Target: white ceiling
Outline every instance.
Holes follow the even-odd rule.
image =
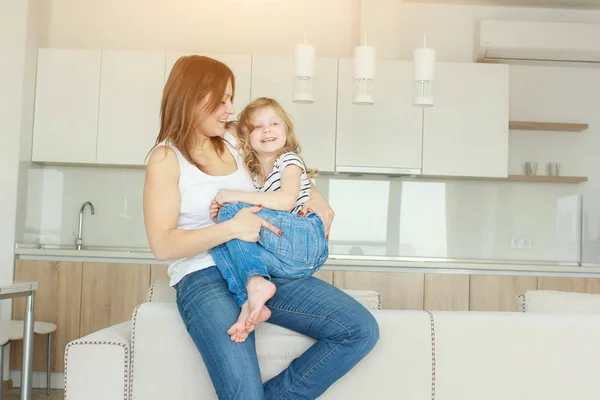
[[[551,8],[580,9],[585,9],[596,10],[600,9],[600,0],[402,0],[405,2],[423,3],[442,4],[462,4],[483,5],[506,6],[538,7]]]

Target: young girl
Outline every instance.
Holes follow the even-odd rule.
[[[257,214],[280,230],[277,234],[262,228],[257,242],[250,242],[234,239],[212,249],[211,254],[241,309],[239,320],[228,332],[236,343],[244,341],[255,325],[268,319],[271,313],[264,305],[275,293],[275,285],[269,281],[269,277],[294,278],[304,278],[312,275],[322,267],[328,257],[328,245],[324,226],[320,218],[312,212],[305,216],[301,212],[304,202],[310,198],[310,174],[300,156],[300,147],[295,137],[293,125],[290,118],[277,101],[269,98],[258,98],[250,103],[240,114],[238,123],[240,147],[246,168],[253,179],[257,192],[245,191],[220,190],[211,204],[211,216],[220,223],[233,218],[242,208],[257,205],[263,208]]]

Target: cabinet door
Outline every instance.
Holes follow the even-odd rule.
[[[150,282],[150,265],[146,264],[83,262],[83,274],[81,282],[81,298],[80,335],[84,336],[101,329],[132,319],[132,313],[136,306],[146,301]]]
[[[294,71],[294,61],[292,56],[287,57],[267,56],[254,56],[252,66],[252,87],[251,98],[270,97],[277,100],[293,119],[294,128],[302,149],[302,155],[308,167],[330,172],[334,172],[336,116],[337,79],[337,59],[317,58],[313,87],[314,103],[308,104],[301,104],[292,102]]]
[[[145,157],[154,144],[160,128],[160,107],[162,92],[164,85],[165,53],[118,51],[103,51],[102,56],[97,156],[97,164],[144,165]]]
[[[352,59],[339,59],[339,66],[337,136],[336,147],[336,170],[348,172],[420,173],[422,146],[422,109],[412,105],[412,77],[413,71],[412,62],[396,60],[377,60],[373,105],[353,105],[354,68]]]
[[[508,171],[509,70],[507,65],[466,63],[441,63],[436,63],[436,75],[433,90],[435,105],[425,110],[423,149],[423,175],[487,177],[507,177]]]
[[[250,55],[226,54],[222,54],[202,53],[201,55],[213,58],[227,65],[233,72],[235,79],[235,95],[234,104],[235,114],[229,119],[237,119],[237,114],[248,104],[250,100],[252,67]],[[165,81],[167,80],[171,71],[173,66],[179,57],[186,55],[190,55],[193,53],[167,53],[166,57],[165,76]]]
[[[101,58],[100,50],[40,49],[38,53],[32,160],[36,162],[87,163],[96,163],[96,154]]]

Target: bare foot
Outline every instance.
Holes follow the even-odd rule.
[[[260,322],[261,314],[265,304],[268,300],[274,296],[276,289],[275,285],[262,276],[257,275],[250,278],[246,286],[248,295],[248,302],[250,313],[248,317],[248,321],[250,325],[255,325]]]
[[[255,321],[250,322],[248,318],[246,321],[245,326],[246,330],[248,333],[252,332],[255,328],[256,325],[265,321],[269,319],[271,315],[271,311],[265,306],[263,306],[260,312],[258,319]]]
[[[249,316],[249,309],[248,302],[245,302],[241,308],[240,314],[236,323],[231,326],[227,332],[230,336],[232,341],[239,343],[244,342],[248,336],[251,331],[247,331],[246,326],[246,321]]]

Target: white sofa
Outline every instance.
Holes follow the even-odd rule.
[[[379,298],[372,292],[351,292],[372,311],[380,325],[380,340],[374,350],[349,373],[333,385],[321,398],[325,399],[488,400],[524,399],[529,400],[574,399],[600,399],[600,391],[597,384],[597,361],[600,357],[600,315],[562,315],[528,312],[443,312],[378,310]],[[136,308],[132,320],[97,332],[68,344],[65,355],[65,400],[165,399],[216,399],[215,394],[200,356],[187,333],[174,304],[174,291],[163,282],[154,282],[149,301]],[[257,328],[257,351],[264,380],[275,375],[313,343],[312,339],[266,323]]]

